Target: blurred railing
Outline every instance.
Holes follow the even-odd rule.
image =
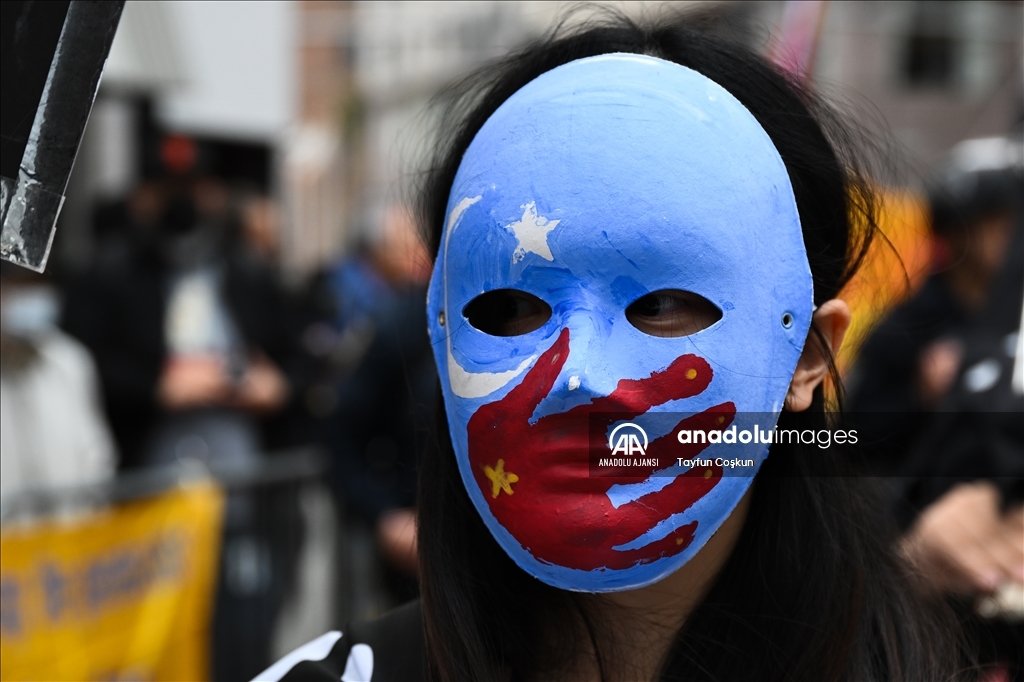
[[[187,459],[177,463],[133,471],[101,483],[22,491],[0,499],[0,523],[6,523],[28,515],[46,514],[54,510],[125,502],[156,495],[176,487],[204,480],[212,480],[228,491],[319,478],[329,470],[329,459],[319,448],[309,447],[273,454],[242,463],[205,463],[197,459]]]
[[[347,576],[347,533],[331,497],[326,476],[331,464],[325,453],[315,447],[264,455],[238,464],[206,463],[194,459],[128,473],[106,482],[53,489],[23,491],[0,500],[3,548],[0,576],[3,589],[0,678],[167,679],[211,677],[220,680],[249,679],[285,651],[348,618],[350,595],[336,584]]]

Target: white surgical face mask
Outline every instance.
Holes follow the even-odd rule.
[[[58,294],[52,287],[44,285],[18,286],[8,285],[4,291],[0,316],[5,334],[16,336],[34,336],[47,333],[55,329],[60,316],[60,303]]]

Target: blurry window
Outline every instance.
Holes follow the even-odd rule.
[[[955,85],[959,44],[953,13],[956,3],[932,2],[915,2],[909,29],[905,39],[903,66],[903,76],[910,86],[949,87]]]

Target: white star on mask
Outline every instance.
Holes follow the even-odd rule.
[[[537,214],[536,202],[530,202],[523,206],[524,212],[519,221],[506,226],[507,229],[514,233],[518,241],[518,245],[512,256],[512,262],[516,263],[524,258],[528,252],[533,253],[549,261],[553,261],[553,257],[547,242],[548,235],[558,224],[560,220],[550,220]]]

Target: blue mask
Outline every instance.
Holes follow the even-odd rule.
[[[694,556],[736,507],[768,452],[765,443],[687,445],[677,437],[681,430],[725,430],[745,413],[767,413],[774,427],[812,318],[812,281],[790,180],[777,149],[753,116],[724,88],[686,67],[646,56],[612,54],[575,61],[547,72],[516,92],[485,123],[466,151],[453,184],[428,297],[429,328],[440,374],[453,447],[467,493],[497,542],[524,571],[551,585],[571,590],[601,592],[637,588],[660,580]],[[668,338],[647,334],[627,319],[627,308],[649,294],[668,290],[691,292],[711,303],[720,319],[692,335]],[[499,336],[472,326],[466,308],[483,294],[500,290],[523,291],[551,306],[550,319],[521,335]],[[633,430],[620,455],[642,455],[638,465],[609,477],[594,473],[593,442],[602,442],[605,456],[616,452],[616,437]],[[724,457],[742,464],[733,471],[717,462]]]

